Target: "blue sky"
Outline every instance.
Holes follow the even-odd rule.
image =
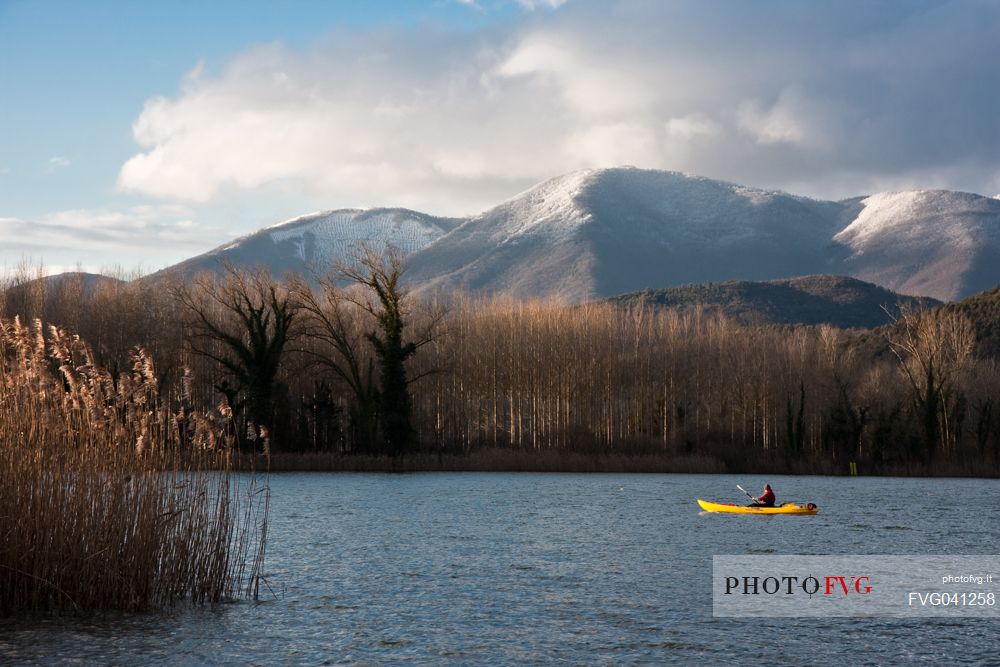
[[[846,2],[642,0],[181,1],[177,2],[0,0],[0,267],[27,259],[58,268],[159,268],[266,225],[315,210],[351,206],[405,206],[439,214],[475,213],[547,177],[582,168],[625,164],[681,171],[832,199],[887,189],[952,188],[994,195],[1000,191],[1000,4],[983,1]]]
[[[350,0],[287,0],[267,2],[232,0],[161,2],[126,0],[0,0],[0,268],[44,261],[48,272],[81,264],[90,269],[109,267],[156,269],[279,218],[300,213],[300,206],[341,206],[336,202],[311,202],[300,196],[248,198],[246,206],[264,205],[263,212],[251,214],[236,200],[192,208],[172,197],[153,198],[122,191],[117,184],[118,170],[137,150],[131,127],[150,97],[176,95],[185,74],[200,66],[207,72],[221,70],[237,55],[256,46],[279,43],[303,48],[333,35],[382,30],[411,31],[430,29],[461,33],[510,20],[526,8],[508,2],[477,6],[450,0],[357,2]],[[183,223],[168,239],[135,233],[117,243],[114,236],[100,233],[109,226],[163,224]],[[28,233],[28,228],[61,227],[62,233]]]

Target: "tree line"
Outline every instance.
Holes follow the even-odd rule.
[[[397,252],[362,248],[355,258],[323,277],[275,279],[264,272],[228,268],[223,274],[168,284],[139,280],[84,283],[82,277],[58,281],[12,280],[5,291],[4,315],[43,319],[79,332],[101,363],[113,369],[127,363],[131,349],[139,344],[155,358],[165,401],[187,396],[206,409],[223,404],[234,412],[245,447],[262,451],[317,451],[366,455],[400,455],[416,451],[467,454],[490,450],[657,456],[705,455],[732,469],[779,465],[791,470],[846,470],[848,461],[886,472],[943,468],[994,475],[1000,466],[1000,373],[996,357],[977,353],[972,323],[958,308],[903,309],[893,324],[873,332],[820,327],[747,326],[702,308],[674,310],[600,303],[573,304],[462,294],[417,299],[404,282],[405,259]]]

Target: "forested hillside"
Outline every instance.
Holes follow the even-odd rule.
[[[886,324],[899,312],[900,304],[915,307],[938,305],[938,300],[900,295],[875,285],[848,277],[820,275],[764,282],[734,281],[720,283],[694,284],[632,293],[610,298],[608,302],[625,307],[651,307],[683,309],[700,307],[714,309],[742,324],[807,325],[826,324],[842,328],[871,328]]]

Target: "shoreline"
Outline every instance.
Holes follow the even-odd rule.
[[[463,454],[423,451],[400,456],[349,454],[326,452],[280,452],[272,454],[269,461],[261,455],[240,454],[235,460],[233,469],[242,471],[297,472],[313,471],[344,472],[482,472],[733,474],[851,476],[849,462],[825,461],[787,461],[780,458],[733,461],[710,455],[655,453],[627,453],[593,454],[552,450],[528,450],[486,449]],[[953,462],[884,462],[879,464],[861,461],[857,465],[858,476],[881,477],[963,478],[1000,479],[1000,467],[979,461]]]

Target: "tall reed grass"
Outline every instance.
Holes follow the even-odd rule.
[[[139,347],[132,354],[133,369],[116,377],[94,363],[90,350],[80,338],[51,327],[47,333],[38,319],[29,328],[17,320],[0,322],[0,615],[98,610],[132,611],[157,608],[183,601],[212,603],[258,593],[266,541],[268,488],[257,476],[231,473],[232,436],[226,405],[210,412],[193,411],[181,394],[172,407],[160,395],[151,357]]]

